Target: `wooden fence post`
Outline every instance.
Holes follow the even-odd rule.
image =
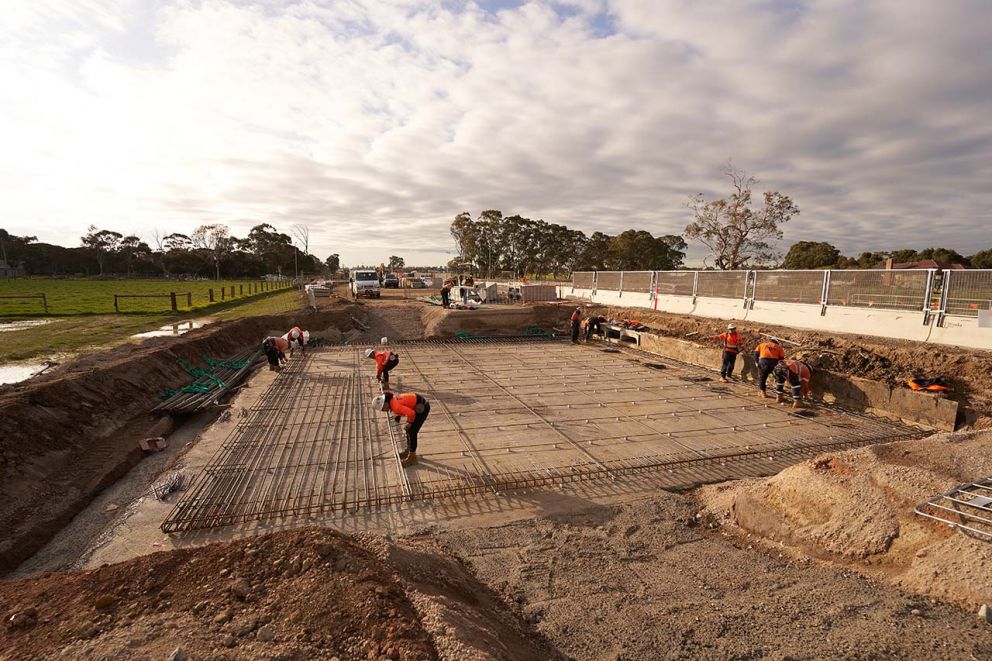
[[[214,291],[211,287],[208,291],[209,298],[209,302],[213,303],[214,301]]]
[[[187,307],[191,308],[192,306],[192,296],[191,292],[187,292],[186,297],[187,295]]]
[[[171,311],[176,312],[177,310],[177,304],[176,293],[174,292],[170,292]]]
[[[115,312],[119,312],[118,299],[118,297],[115,293],[114,298],[114,304]]]
[[[221,299],[222,301],[226,299],[225,298],[226,287],[221,287],[220,289],[221,295]]]
[[[244,295],[244,286],[245,285],[241,284],[239,286],[239,295]]]
[[[47,299],[46,294],[42,293],[41,296],[43,303],[45,313],[48,314],[49,310],[48,309]]]
[[[231,291],[230,293],[232,300],[235,296],[235,287],[232,285],[230,289],[231,289]]]

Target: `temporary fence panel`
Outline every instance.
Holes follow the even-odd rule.
[[[699,271],[695,293],[697,297],[725,298],[740,299],[745,298],[745,287],[748,275],[748,271]]]
[[[679,296],[693,296],[695,288],[695,279],[696,273],[692,271],[658,271],[656,274],[656,283],[658,295]]]
[[[622,282],[624,292],[636,292],[647,293],[651,291],[653,275],[651,271],[624,271]]]
[[[572,284],[575,289],[593,289],[593,287],[595,276],[595,272],[574,272],[572,275]]]
[[[596,289],[599,291],[621,291],[621,286],[622,272],[616,271],[601,271],[596,273]]]
[[[824,289],[825,271],[756,271],[753,298],[757,301],[767,301],[812,304],[821,304]]]
[[[924,310],[930,308],[928,299],[930,279],[928,270],[831,270],[827,300],[828,305],[863,307],[897,310]]]
[[[951,271],[944,271],[943,286],[946,292],[944,299],[944,312],[949,315],[977,317],[980,310],[992,310],[992,270],[961,270]]]

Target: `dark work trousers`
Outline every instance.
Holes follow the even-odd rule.
[[[442,299],[442,305],[444,308],[448,308],[450,304],[449,294],[449,290],[443,287],[440,291],[441,301]]]
[[[757,361],[759,372],[759,388],[763,393],[766,390],[768,377],[772,372],[780,360],[773,358],[761,358]]]
[[[791,388],[791,395],[794,400],[800,400],[802,397],[802,389],[800,377],[784,364],[779,364],[773,369],[776,382],[776,392],[779,394],[784,394],[784,385],[787,379]]]
[[[571,321],[571,342],[578,342],[580,329],[580,320]]]
[[[398,356],[393,355],[384,365],[380,377],[381,382],[385,384],[389,384],[389,372],[398,365],[399,361]]]
[[[585,334],[585,340],[589,340],[593,333],[601,335],[603,334],[602,327],[602,322],[597,319],[591,319],[588,323]]]
[[[285,356],[283,352],[277,349],[274,349],[270,351],[266,351],[266,354],[269,365],[274,367],[278,367],[281,359],[285,361]]]
[[[737,352],[733,351],[724,350],[722,356],[721,377],[728,377],[732,376],[736,364]]]
[[[410,453],[415,453],[417,449],[418,439],[418,432],[426,420],[430,412],[430,403],[425,399],[421,405],[419,401],[417,407],[423,410],[417,412],[414,419],[406,433],[407,437],[407,448]]]

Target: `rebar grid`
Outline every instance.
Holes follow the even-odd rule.
[[[705,470],[738,465],[750,477],[756,461],[770,468],[824,451],[920,436],[918,431],[887,421],[820,407],[812,418],[754,399],[753,388],[737,384],[697,383],[679,378],[702,371],[667,359],[668,370],[649,369],[638,360],[641,352],[607,353],[590,346],[577,347],[560,341],[507,339],[467,341],[422,341],[396,344],[401,363],[393,373],[394,392],[417,391],[431,399],[433,411],[420,435],[420,465],[403,470],[398,455],[402,432],[387,415],[371,411],[374,366],[354,347],[309,350],[305,358],[293,359],[241,421],[161,527],[168,533],[260,520],[380,507],[395,503],[480,494],[657,471],[694,475]]]

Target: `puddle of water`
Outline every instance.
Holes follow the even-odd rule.
[[[216,321],[211,318],[205,318],[179,322],[163,326],[158,329],[150,331],[135,334],[130,337],[135,338],[144,338],[161,337],[180,336],[192,330],[200,328]]]
[[[47,366],[46,363],[23,363],[19,364],[12,364],[0,365],[0,384],[12,384],[21,382],[26,380],[38,373]]]
[[[29,320],[22,320],[6,322],[0,322],[0,332],[5,332],[21,330],[52,323],[55,319],[31,319]]]

